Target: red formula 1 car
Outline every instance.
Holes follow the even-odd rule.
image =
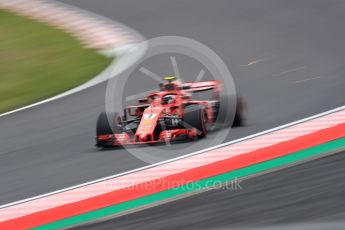
[[[232,112],[234,119],[230,118],[231,111],[229,109],[230,97],[223,93],[221,82],[215,80],[190,83],[182,83],[173,76],[168,76],[163,78],[168,82],[160,85],[160,91],[154,92],[150,94],[145,98],[139,99],[137,106],[128,106],[125,110],[122,116],[118,113],[108,113],[102,112],[99,116],[97,122],[96,135],[96,147],[120,146],[134,144],[141,144],[145,143],[150,144],[162,142],[171,142],[180,140],[197,139],[205,137],[209,131],[213,130],[216,126],[239,126],[242,122],[242,103],[238,98],[234,100],[237,102],[236,111]],[[193,95],[198,92],[204,92],[211,91],[211,99],[205,100],[196,100]]]

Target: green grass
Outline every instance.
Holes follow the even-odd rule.
[[[66,33],[42,23],[1,10],[0,11],[0,113],[20,107],[52,96],[65,91],[83,83],[96,75],[104,69],[112,61],[89,49],[83,48],[79,42]]]

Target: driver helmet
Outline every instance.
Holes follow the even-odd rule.
[[[174,102],[175,100],[175,95],[165,95],[163,98],[163,103],[166,104],[170,104]]]

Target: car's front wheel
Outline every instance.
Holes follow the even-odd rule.
[[[102,112],[98,117],[97,121],[96,130],[96,135],[98,136],[103,135],[107,135],[116,133],[120,133],[122,132],[121,123],[121,115],[120,117],[119,113],[110,113]]]

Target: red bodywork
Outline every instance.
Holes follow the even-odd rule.
[[[193,83],[181,83],[178,81],[172,81],[168,83],[160,85],[160,91],[151,93],[146,97],[138,100],[137,106],[127,106],[125,113],[130,115],[131,117],[135,117],[138,124],[135,132],[127,132],[125,130],[121,133],[102,135],[96,136],[97,146],[104,146],[106,142],[107,145],[116,146],[135,144],[150,143],[169,142],[181,139],[193,139],[197,137],[197,130],[193,127],[178,127],[178,122],[183,121],[185,107],[194,104],[198,104],[202,106],[207,118],[207,123],[211,124],[215,122],[214,111],[214,105],[218,102],[220,93],[223,91],[219,81],[205,81]],[[213,90],[212,100],[193,100],[192,95],[194,92]],[[123,128],[126,129],[126,124],[134,120],[127,121],[127,114],[122,119]],[[167,121],[172,126],[165,127]],[[161,130],[157,130],[160,123]],[[171,97],[171,101],[166,99]]]

